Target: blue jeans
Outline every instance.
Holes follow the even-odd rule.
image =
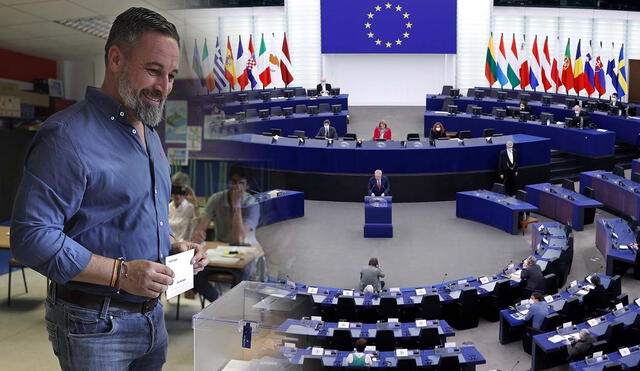
[[[109,299],[105,300],[101,311],[83,308],[55,298],[55,290],[50,290],[45,305],[46,309],[45,320],[48,334],[55,354],[59,360],[62,370],[161,370],[166,360],[168,338],[161,302],[152,311],[146,314],[122,312],[109,309]]]

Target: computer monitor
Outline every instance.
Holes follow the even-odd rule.
[[[294,95],[294,90],[288,89],[287,90],[283,90],[283,96],[287,99],[292,99]]]
[[[456,115],[457,113],[457,109],[458,109],[457,105],[453,104],[447,106],[447,112],[451,115]]]
[[[330,94],[335,97],[336,96],[340,95],[340,88],[333,88],[330,90]]]
[[[519,121],[522,122],[528,122],[530,118],[530,113],[528,112],[523,111],[519,112]]]
[[[550,105],[552,101],[552,96],[548,95],[543,95],[541,99],[542,105],[543,106],[550,106]]]
[[[407,141],[418,141],[420,140],[420,136],[419,133],[408,133],[407,136]]]
[[[271,97],[271,93],[268,91],[264,91],[266,92],[261,92],[260,95],[263,102],[265,102],[270,101]]]
[[[565,103],[568,109],[569,108],[573,108],[576,104],[577,106],[577,99],[575,98],[569,97],[565,99]]]
[[[282,130],[279,128],[270,128],[270,131],[272,135],[282,136]]]
[[[565,120],[565,126],[568,127],[573,127],[573,118],[571,117],[566,117]]]
[[[529,102],[530,98],[530,94],[528,93],[521,93],[519,97],[520,99],[520,101]]]
[[[307,89],[306,92],[307,92],[307,96],[312,97],[314,97],[318,95],[317,90],[318,89]]]
[[[540,117],[540,121],[542,125],[546,125],[554,123],[555,121],[553,113],[545,112],[541,112]]]
[[[265,120],[269,118],[269,109],[261,109],[258,111],[258,115],[261,119]]]
[[[331,106],[331,109],[334,115],[337,115],[341,113],[342,111],[342,105],[340,104],[335,104]]]
[[[458,88],[451,88],[449,92],[451,97],[453,97],[455,98],[460,96],[460,92]]]
[[[499,108],[495,110],[495,116],[497,120],[501,120],[505,118],[506,116],[506,109]]]
[[[310,105],[312,106],[307,106],[307,111],[308,115],[313,116],[318,114],[318,106],[316,105]]]
[[[287,117],[291,116],[293,113],[293,107],[283,107],[282,111],[284,116]]]
[[[237,112],[235,116],[237,121],[245,121],[246,117],[246,112],[242,111],[238,112]]]
[[[585,101],[583,105],[584,108],[589,112],[594,112],[596,109],[597,111],[597,102],[595,101]]]
[[[246,93],[238,93],[237,96],[239,102],[242,103],[246,103],[248,100],[248,94]]]
[[[482,115],[482,107],[477,106],[473,106],[475,107],[472,107],[472,116],[476,117]]]
[[[512,117],[514,118],[519,117],[520,108],[519,107],[511,106],[507,106],[506,108],[506,112],[507,116]]]
[[[497,94],[497,100],[503,102],[501,101],[505,101],[507,98],[507,92],[503,91],[498,91]]]
[[[480,100],[484,98],[484,91],[479,89],[475,89],[474,94],[474,96],[476,100]]]

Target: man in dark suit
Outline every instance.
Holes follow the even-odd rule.
[[[623,103],[619,100],[618,99],[617,92],[616,94],[615,92],[611,94],[609,104],[612,114],[617,115],[624,115],[625,113],[625,107]]]
[[[321,78],[321,82],[317,85],[317,94],[321,96],[327,96],[330,94],[331,88],[331,84],[326,83],[326,78],[322,77],[324,78]]]
[[[374,177],[369,178],[368,189],[368,194],[371,196],[388,196],[390,192],[390,185],[387,177],[382,175],[382,171],[378,169],[374,173]]]
[[[573,109],[574,112],[571,117],[571,126],[573,127],[577,127],[582,128],[583,126],[588,124],[589,120],[589,116],[587,112],[583,111],[581,107],[579,105],[575,105]]]
[[[503,182],[507,194],[512,196],[515,192],[515,179],[518,174],[518,163],[517,152],[513,146],[513,142],[509,140],[506,144],[506,149],[500,152],[499,163],[499,172],[500,178]]]
[[[323,121],[323,127],[319,129],[318,134],[317,132],[316,137],[323,137],[326,139],[338,139],[338,136],[335,128],[331,126],[330,127],[330,122],[328,119]]]
[[[585,328],[580,330],[578,336],[574,336],[571,340],[566,338],[565,342],[567,349],[568,357],[568,361],[576,361],[581,360],[590,353],[593,344],[597,339],[591,334],[589,330]],[[575,343],[571,342],[572,339]]]

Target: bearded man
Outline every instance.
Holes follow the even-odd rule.
[[[168,342],[160,296],[172,282],[173,271],[163,264],[167,255],[195,248],[195,244],[175,241],[168,222],[168,203],[170,199],[170,168],[156,130],[164,105],[178,71],[179,54],[179,38],[176,27],[159,14],[144,8],[131,8],[118,16],[112,26],[105,48],[106,73],[101,88],[88,87],[84,100],[48,118],[34,139],[26,159],[24,174],[14,206],[11,230],[11,249],[15,258],[51,279],[45,306],[45,318],[49,339],[63,370],[160,370],[166,359]],[[197,249],[192,262],[195,274],[207,264],[207,256]]]

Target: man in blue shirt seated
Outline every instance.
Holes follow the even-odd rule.
[[[547,303],[543,299],[543,295],[539,292],[533,292],[530,299],[532,303],[525,318],[525,321],[531,320],[531,327],[537,330],[540,330],[543,321],[546,316],[549,312]]]
[[[63,370],[145,369],[160,370],[166,359],[168,342],[160,296],[173,281],[174,272],[164,264],[167,255],[197,248],[192,260],[194,275],[209,262],[196,244],[176,241],[169,226],[168,205],[170,198],[170,168],[156,128],[161,119],[165,100],[171,91],[180,58],[179,36],[174,25],[156,12],[143,8],[131,8],[115,18],[105,48],[105,77],[101,88],[88,88],[84,100],[48,118],[34,138],[26,159],[23,178],[15,200],[11,230],[11,247],[14,257],[52,280],[45,305],[46,326],[53,349]]]

